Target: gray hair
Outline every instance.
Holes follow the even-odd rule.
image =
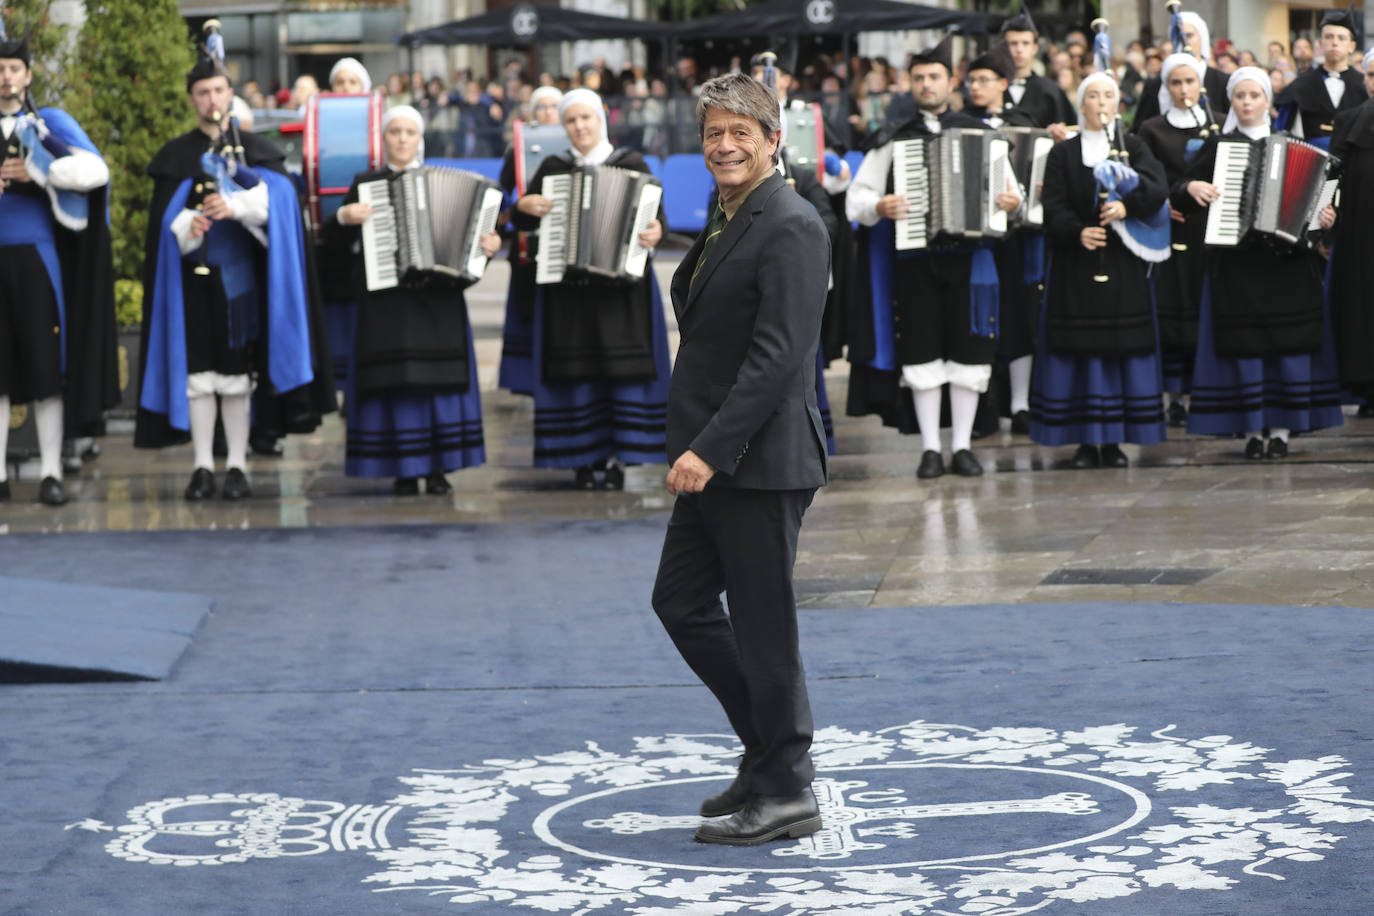
[[[781,130],[780,110],[777,97],[765,87],[748,75],[741,73],[731,73],[708,80],[702,85],[696,106],[699,136],[704,138],[704,129],[708,107],[752,118],[759,123],[766,138],[770,138]],[[776,164],[781,147],[781,140],[772,160]]]

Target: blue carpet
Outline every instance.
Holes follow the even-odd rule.
[[[804,611],[802,633],[817,723],[818,786],[828,827],[814,838],[749,850],[692,844],[695,806],[729,778],[736,753],[717,708],[675,655],[646,604],[664,521],[506,526],[5,537],[6,570],[31,579],[56,567],[64,582],[107,588],[189,591],[214,597],[215,609],[165,682],[0,687],[0,913],[360,913],[404,911],[669,914],[1214,914],[1367,913],[1374,894],[1374,757],[1369,700],[1374,618],[1368,610],[1139,603]]]
[[[0,674],[0,683],[58,680],[73,681],[141,679],[159,679],[167,676],[214,604],[202,596],[154,591],[76,585],[0,576]]]

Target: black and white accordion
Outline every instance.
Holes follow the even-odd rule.
[[[1041,193],[1048,156],[1054,145],[1053,137],[1047,129],[1033,127],[1004,125],[997,130],[1011,142],[1011,165],[1016,179],[1025,192],[1024,224],[1033,227],[1042,227],[1044,222]]]
[[[662,184],[649,173],[612,166],[581,166],[568,173],[544,175],[540,192],[552,202],[552,209],[541,220],[539,249],[536,258],[536,283],[545,285],[561,282],[567,273],[631,281],[643,277],[647,264],[648,250],[639,242],[639,236],[657,216],[663,193]]]
[[[1257,143],[1243,137],[1225,137],[1218,139],[1212,183],[1221,188],[1221,197],[1209,205],[1203,242],[1210,247],[1236,247],[1251,233],[1270,236],[1291,245],[1314,246],[1308,235],[1319,228],[1319,212],[1333,201],[1337,182],[1332,176],[1333,161],[1328,153],[1307,142],[1282,135],[1272,135]]]
[[[494,231],[503,196],[498,184],[474,172],[438,166],[423,166],[358,184],[359,202],[370,205],[374,211],[361,228],[366,285],[368,292],[395,288],[411,271],[430,272],[471,282],[481,279],[488,260],[481,248],[481,236]]]
[[[893,143],[893,192],[906,198],[910,208],[904,217],[895,221],[896,251],[927,248],[938,236],[954,240],[1004,237],[1008,229],[1008,214],[996,206],[996,196],[1006,189],[1011,170],[1009,140],[990,130],[950,128],[935,136],[898,140]]]

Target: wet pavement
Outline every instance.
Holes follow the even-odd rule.
[[[1348,417],[1344,427],[1294,439],[1288,460],[1246,462],[1240,440],[1193,437],[1172,429],[1170,442],[1142,449],[1126,445],[1133,466],[1122,470],[1071,471],[1061,468],[1073,449],[1046,449],[1007,432],[975,442],[974,451],[989,473],[980,478],[915,479],[920,441],[883,428],[875,419],[837,417],[833,481],[818,496],[805,521],[797,570],[799,598],[806,607],[838,607],[1077,601],[1164,601],[1374,607],[1374,420]],[[483,389],[488,464],[449,475],[456,491],[448,497],[395,497],[389,482],[344,477],[342,425],[332,416],[315,435],[287,439],[285,457],[250,461],[255,498],[243,503],[188,504],[180,498],[192,465],[190,447],[136,452],[126,431],[104,438],[100,457],[66,480],[71,502],[58,510],[35,504],[36,480],[14,480],[14,501],[0,504],[0,533],[349,526],[664,517],[672,502],[662,487],[664,466],[629,468],[624,492],[574,491],[570,472],[530,469],[532,411],[530,401],[495,389],[508,267],[497,260],[481,283],[468,292]],[[844,404],[847,365],[838,361],[826,375],[833,404]],[[656,265],[665,290],[677,260],[671,253]]]

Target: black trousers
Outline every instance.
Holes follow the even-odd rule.
[[[62,393],[62,341],[56,293],[37,248],[32,245],[0,246],[0,396],[9,396],[15,404],[47,398]]]
[[[745,749],[744,769],[756,794],[795,795],[811,783],[814,771],[809,752],[814,730],[798,643],[797,619],[792,577],[801,522],[815,490],[754,490],[709,486],[700,494],[678,496],[668,527],[653,595],[653,607],[685,661],[717,698]],[[723,590],[729,603],[728,616],[719,598]]]

